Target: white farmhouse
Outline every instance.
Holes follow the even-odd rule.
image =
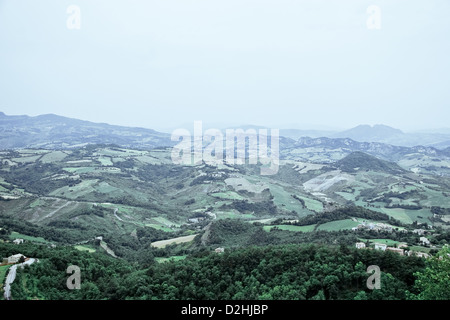
[[[16,254],[11,256],[7,258],[5,258],[3,259],[3,263],[12,264],[10,263],[15,263],[19,262],[19,261],[22,256],[25,260],[27,258],[22,254],[18,253],[20,254]]]
[[[420,237],[420,242],[424,245],[430,245],[430,241],[425,237]]]
[[[215,249],[215,252],[218,253],[223,253],[224,252],[224,248],[220,247],[219,247]]]
[[[356,248],[359,249],[366,248],[366,246],[364,242],[357,242],[356,244]]]
[[[378,250],[380,250],[385,251],[387,247],[387,245],[385,244],[377,243],[373,244],[375,245],[375,249]]]

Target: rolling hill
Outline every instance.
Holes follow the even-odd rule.
[[[348,172],[353,172],[356,170],[369,170],[388,173],[393,174],[399,174],[407,172],[395,163],[382,160],[370,155],[358,151],[352,153],[344,158],[336,162],[336,166],[343,171]]]
[[[42,115],[32,117],[24,115],[16,116],[9,116],[0,111],[0,149],[25,148],[41,148],[58,149],[71,148],[89,144],[108,143],[112,143],[127,147],[136,148],[152,148],[162,146],[171,146],[174,144],[170,139],[170,135],[149,129],[118,126],[101,123],[97,123],[64,117],[52,114]]]

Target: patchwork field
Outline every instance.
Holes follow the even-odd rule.
[[[25,151],[0,153],[0,207],[0,218],[19,219],[7,239],[22,238],[33,243],[52,244],[61,241],[66,245],[74,246],[77,250],[138,258],[130,252],[138,247],[169,251],[166,256],[173,256],[172,260],[184,259],[186,247],[196,246],[195,235],[208,235],[218,247],[221,242],[237,247],[241,243],[259,243],[257,228],[264,230],[265,237],[271,238],[270,230],[279,229],[276,233],[282,239],[314,237],[316,231],[324,232],[350,230],[364,221],[376,223],[381,221],[348,217],[344,219],[329,216],[325,222],[296,226],[287,223],[322,214],[331,215],[336,209],[357,206],[385,214],[406,225],[392,227],[401,231],[410,227],[412,223],[447,227],[450,223],[450,216],[445,210],[450,208],[448,187],[450,183],[446,178],[399,170],[392,164],[378,163],[372,158],[364,159],[340,158],[343,153],[337,151],[319,163],[300,161],[283,160],[278,173],[272,176],[261,176],[258,168],[247,166],[173,165],[169,149],[153,150],[130,150],[113,146],[87,146],[78,149],[59,151],[30,149]],[[229,220],[244,224],[237,226],[228,226],[227,232],[244,232],[237,240],[223,239],[212,231],[215,224],[223,222],[226,227]],[[17,231],[30,229],[21,222],[28,222],[48,229],[39,236],[33,236]],[[46,239],[52,232],[63,232],[52,241]],[[104,235],[106,241],[94,244],[93,238]],[[376,170],[365,168],[365,162],[374,163]],[[318,161],[320,152],[315,155],[302,154]],[[72,237],[70,241],[64,239],[65,233]],[[145,261],[145,252],[140,254]],[[169,261],[161,258],[158,262]]]
[[[151,245],[154,247],[159,248],[163,248],[169,245],[173,244],[177,244],[181,243],[190,242],[197,236],[197,234],[193,234],[193,235],[184,236],[170,239],[166,240],[158,241],[152,243]]]

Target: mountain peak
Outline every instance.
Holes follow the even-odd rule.
[[[333,137],[338,138],[349,138],[356,141],[363,142],[383,142],[387,140],[394,139],[399,136],[403,136],[404,134],[401,130],[387,126],[387,125],[378,124],[371,126],[366,124],[364,125],[360,125],[351,129],[335,134]]]
[[[361,124],[363,125],[359,125],[351,129],[342,132],[347,132],[355,130],[367,130],[375,132],[385,131],[388,132],[398,133],[402,133],[404,132],[399,129],[398,129],[382,124],[368,125],[370,124]]]

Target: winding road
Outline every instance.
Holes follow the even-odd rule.
[[[30,259],[20,264],[16,264],[10,267],[9,272],[6,278],[5,283],[4,290],[4,294],[5,300],[11,300],[11,285],[15,279],[16,275],[17,267],[21,267],[22,268],[26,265],[30,265],[36,261],[38,259],[32,258],[30,258]]]

